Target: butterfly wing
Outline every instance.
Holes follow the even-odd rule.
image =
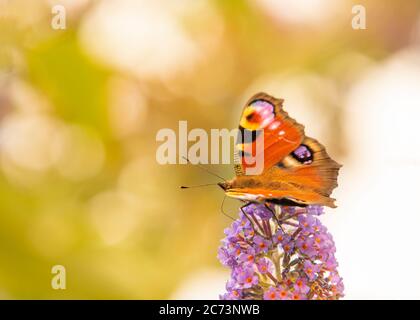
[[[304,127],[289,116],[282,108],[283,100],[275,98],[264,93],[258,93],[251,98],[244,107],[240,121],[237,142],[235,146],[235,160],[236,164],[235,169],[237,175],[243,175],[250,169],[254,168],[257,163],[263,163],[263,170],[270,168],[297,148],[303,140],[304,136]],[[258,145],[263,147],[261,151]]]
[[[337,178],[340,165],[329,157],[324,147],[317,141],[304,135],[303,127],[287,115],[282,108],[282,101],[260,93],[253,97],[244,109],[240,125],[249,130],[263,130],[264,134],[259,133],[254,141],[243,141],[242,145],[238,144],[238,150],[242,150],[240,174],[232,181],[231,188],[225,193],[229,196],[251,201],[269,201],[281,204],[288,204],[301,205],[316,204],[334,207],[334,199],[329,197],[332,191],[337,185]],[[264,151],[256,155],[257,162],[263,154],[264,160],[264,171],[259,175],[249,175],[243,174],[247,168],[247,164],[244,158],[248,154],[256,151],[255,143],[264,138]],[[249,123],[248,115],[253,113],[257,107],[258,113],[256,119],[260,126],[255,123]],[[270,106],[262,102],[254,103],[261,100],[270,103],[273,107],[273,115],[263,109],[270,110]],[[273,125],[277,120],[280,124]],[[253,109],[248,110],[251,105]]]

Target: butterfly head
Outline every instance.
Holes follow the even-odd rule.
[[[232,183],[228,181],[223,181],[225,182],[219,182],[218,185],[220,187],[225,191],[229,190],[230,188],[231,190],[232,184]]]

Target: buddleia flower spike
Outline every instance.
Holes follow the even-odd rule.
[[[335,257],[336,248],[332,236],[318,218],[323,212],[323,206],[294,207],[290,206],[277,206],[277,213],[276,207],[271,205],[251,203],[241,208],[238,219],[233,222],[229,228],[225,229],[225,236],[218,252],[218,258],[223,265],[231,269],[231,276],[226,285],[227,292],[220,296],[221,299],[232,300],[248,299],[253,300],[261,299],[270,300],[305,300],[310,299],[323,300],[338,299],[344,296],[344,288],[342,279],[337,270],[338,264]]]

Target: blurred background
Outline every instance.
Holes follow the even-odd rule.
[[[180,191],[179,185],[215,182],[215,178],[191,165],[159,165],[155,160],[157,131],[162,128],[178,129],[178,121],[187,119],[189,128],[236,128],[244,102],[254,93],[262,91],[285,99],[285,110],[306,127],[306,133],[322,141],[332,157],[344,165],[334,195],[339,206],[322,217],[336,241],[338,259],[347,299],[420,298],[419,205],[420,155],[418,127],[420,116],[420,2],[416,0],[397,2],[374,0],[351,1],[303,0],[176,0],[60,0],[0,0],[0,299],[52,298],[110,299],[217,299],[230,273],[216,261],[217,247],[229,220],[220,213],[223,191],[212,187]],[[51,289],[51,267],[62,264],[67,270],[67,290]],[[359,4],[366,8],[366,30],[352,29],[353,6]],[[51,26],[55,4],[64,6],[66,13],[66,29],[55,30]],[[234,176],[232,165],[208,165],[210,169],[226,177]],[[238,201],[227,200],[224,210],[237,215]]]

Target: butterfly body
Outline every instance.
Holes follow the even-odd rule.
[[[314,204],[335,207],[333,199],[329,197],[332,191],[337,185],[337,178],[340,165],[329,157],[324,147],[316,140],[305,135],[303,126],[290,117],[283,109],[283,100],[275,98],[264,93],[258,93],[251,98],[244,108],[240,121],[239,130],[242,134],[246,131],[252,132],[248,138],[238,139],[235,149],[237,162],[235,166],[236,175],[234,179],[219,184],[227,196],[247,201],[303,206]],[[255,175],[246,173],[259,161],[264,165],[261,173]],[[259,150],[257,144],[263,142],[263,149]]]

